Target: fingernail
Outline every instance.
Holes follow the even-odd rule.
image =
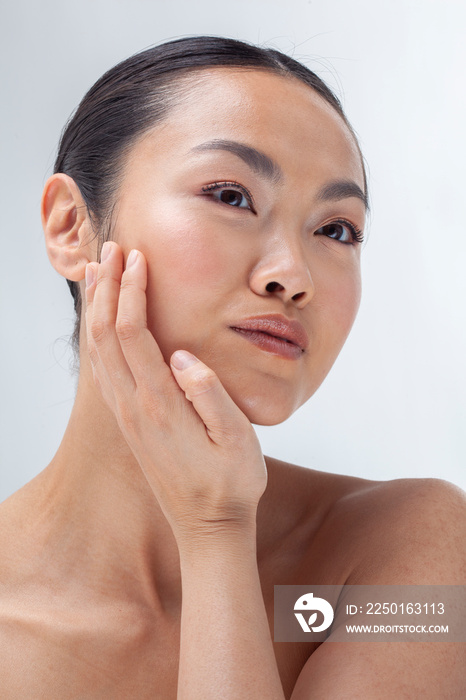
[[[183,370],[195,364],[200,361],[195,356],[188,352],[183,350],[179,350],[174,353],[171,359],[171,363],[175,368],[179,370]]]
[[[133,265],[137,261],[138,255],[138,251],[134,249],[130,251],[127,261],[126,267],[127,269]]]
[[[88,264],[89,265],[86,265],[85,273],[86,287],[90,287],[92,285],[95,280],[96,275],[96,271],[92,265]]]
[[[104,262],[109,257],[111,250],[111,243],[107,241],[103,245],[101,253],[101,262]]]

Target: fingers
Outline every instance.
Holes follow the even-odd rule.
[[[120,292],[120,288],[123,265],[123,253],[117,244],[108,242],[103,245],[101,263],[90,263],[86,272],[86,283],[90,282],[86,288],[86,328],[89,353],[94,373],[94,377],[101,389],[105,399],[115,409],[116,392],[127,391],[134,388],[135,383],[121,348],[115,329]]]
[[[245,428],[251,428],[250,423],[245,415],[233,401],[221,383],[215,372],[187,351],[179,350],[173,354],[170,361],[172,370],[178,384],[184,392],[187,399],[192,402],[194,408],[206,426],[207,432],[212,441],[219,445],[237,441],[238,437],[243,433]]]
[[[178,398],[183,397],[152,334],[147,327],[146,289],[147,283],[147,265],[142,253],[135,250],[130,252],[123,275],[123,252],[116,242],[106,242],[103,247],[101,263],[90,263],[86,270],[86,326],[89,353],[95,380],[108,404],[112,407],[120,423],[130,425],[138,402],[151,407],[154,411],[164,409],[159,405],[164,395],[173,392]]]
[[[101,263],[89,263],[86,272],[87,287],[86,292],[86,325],[89,351],[95,379],[107,401],[121,420],[137,408],[136,404],[150,408],[155,421],[157,413],[165,414],[166,410],[162,403],[168,401],[172,409],[184,402],[182,391],[194,409],[192,416],[197,415],[203,423],[211,440],[218,444],[228,444],[251,426],[247,418],[232,400],[213,371],[188,352],[182,350],[172,354],[170,370],[154,337],[147,326],[147,266],[143,253],[133,250],[128,257],[126,268],[123,273],[123,253],[115,242],[107,242],[103,247]]]
[[[133,249],[129,254],[125,270],[122,277],[115,328],[122,352],[132,372],[136,384],[141,387],[151,379],[151,383],[167,382],[175,389],[173,378],[154,337],[147,327],[147,299],[146,295],[147,279],[147,267],[145,259],[142,253]]]

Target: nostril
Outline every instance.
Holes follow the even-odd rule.
[[[284,287],[278,283],[276,282],[271,282],[266,285],[266,290],[267,292],[271,292],[280,291],[284,289]]]
[[[291,298],[295,301],[298,301],[303,298],[304,295],[305,297],[306,292],[301,292],[296,294]]]

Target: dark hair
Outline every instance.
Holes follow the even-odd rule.
[[[181,79],[193,71],[215,67],[242,67],[264,70],[282,75],[291,75],[303,82],[314,90],[336,110],[357,140],[338,99],[322,80],[304,65],[274,49],[261,47],[228,38],[202,36],[175,40],[145,50],[121,62],[109,70],[90,88],[63,130],[53,172],[65,173],[74,179],[85,202],[93,229],[99,237],[99,247],[110,237],[112,211],[124,160],[124,156],[137,138],[165,118],[179,96]],[[82,304],[79,285],[67,279],[74,301],[76,320],[71,342],[77,359],[79,352],[79,335]]]

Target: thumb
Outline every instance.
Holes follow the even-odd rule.
[[[173,374],[178,384],[202,420],[212,441],[220,445],[230,442],[232,438],[238,439],[240,429],[244,430],[243,418],[247,418],[233,401],[221,383],[215,372],[190,353],[184,350],[178,350],[171,356],[170,363]]]

